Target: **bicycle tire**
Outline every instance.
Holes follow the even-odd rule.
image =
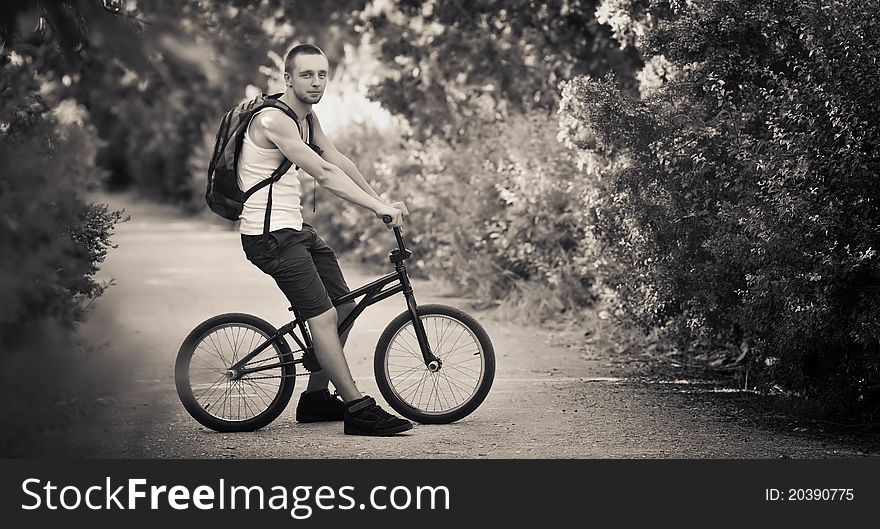
[[[445,424],[457,421],[471,414],[484,401],[492,386],[495,370],[495,353],[489,336],[480,324],[470,315],[454,307],[436,304],[419,306],[417,311],[425,326],[431,349],[442,361],[440,371],[431,374],[424,363],[415,338],[410,313],[406,310],[389,323],[378,341],[374,358],[374,373],[380,392],[391,407],[406,418],[424,424]],[[419,388],[420,382],[427,384],[429,377],[431,381],[428,398],[424,397],[425,386]],[[454,382],[449,378],[450,374],[460,377]]]
[[[175,364],[175,383],[178,395],[185,409],[199,423],[217,432],[231,432],[252,431],[265,427],[281,414],[291,399],[295,383],[296,365],[288,364],[269,371],[258,372],[234,382],[226,381],[226,389],[219,412],[211,399],[223,383],[225,369],[276,332],[276,328],[264,320],[252,315],[240,313],[228,313],[213,317],[203,322],[190,332],[179,349]],[[249,363],[253,364],[273,360],[288,361],[294,358],[285,339],[281,337]],[[215,379],[213,385],[203,391],[201,386]],[[259,400],[248,401],[249,396],[256,396]],[[232,351],[232,357],[228,356],[227,343]],[[198,386],[199,391],[194,391],[194,377]],[[234,407],[238,412],[236,417],[231,417]],[[278,380],[277,385],[263,380]],[[193,362],[198,351],[199,362]],[[233,394],[237,385],[238,395]],[[207,382],[201,383],[203,375]]]

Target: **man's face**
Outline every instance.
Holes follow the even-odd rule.
[[[329,65],[327,60],[323,55],[313,54],[299,54],[294,58],[292,71],[287,77],[295,96],[305,104],[314,104],[320,101],[327,83]]]

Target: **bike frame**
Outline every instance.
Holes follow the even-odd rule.
[[[407,307],[426,366],[439,365],[440,360],[431,351],[422,321],[418,316],[417,305],[411,284],[406,270],[405,261],[412,255],[405,245],[400,228],[394,226],[393,230],[399,246],[390,252],[389,258],[395,267],[395,272],[386,275],[372,282],[333,300],[334,307],[349,303],[363,296],[348,315],[338,326],[340,336],[352,327],[356,319],[367,307],[402,292],[407,302]],[[304,319],[292,306],[290,310],[294,312],[295,319],[279,328],[274,334],[229,368],[235,373],[235,379],[251,373],[273,369],[283,366],[301,363],[302,359],[284,361],[267,365],[263,364],[252,368],[245,367],[249,361],[285,335],[290,335],[304,353],[313,350],[313,344]],[[296,335],[295,329],[299,329],[302,338]]]

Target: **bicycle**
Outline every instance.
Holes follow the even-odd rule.
[[[417,305],[404,262],[413,255],[406,247],[400,227],[393,227],[397,245],[388,255],[396,270],[333,301],[335,307],[364,296],[337,328],[342,335],[367,307],[400,293],[406,298],[407,309],[392,320],[379,338],[374,355],[374,374],[381,394],[391,407],[404,417],[421,424],[446,424],[460,420],[476,410],[489,393],[494,379],[495,353],[489,336],[475,318],[458,308],[439,304]],[[305,368],[297,373],[297,366],[307,354],[314,360],[314,350],[306,322],[294,308],[290,307],[295,319],[279,328],[256,316],[240,313],[221,314],[204,321],[192,330],[181,345],[175,361],[175,383],[178,395],[187,412],[202,425],[219,432],[253,431],[270,424],[284,411],[293,393],[296,377],[310,374]],[[284,335],[289,335],[298,348],[293,351]]]

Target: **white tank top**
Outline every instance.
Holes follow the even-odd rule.
[[[304,173],[301,169],[295,172],[292,168],[273,185],[271,218],[269,231],[273,231],[285,228],[302,229],[303,221],[302,213],[300,177]],[[245,191],[271,175],[285,158],[278,148],[264,148],[257,145],[250,139],[249,126],[244,135],[238,168],[238,184],[240,189]],[[243,235],[261,235],[264,229],[265,213],[268,196],[269,185],[256,192],[244,203],[239,230]],[[308,128],[304,127],[303,134],[307,137],[303,140],[308,143]],[[270,110],[280,112],[280,110],[268,108],[260,111],[257,114]],[[290,119],[285,113],[283,119]]]

